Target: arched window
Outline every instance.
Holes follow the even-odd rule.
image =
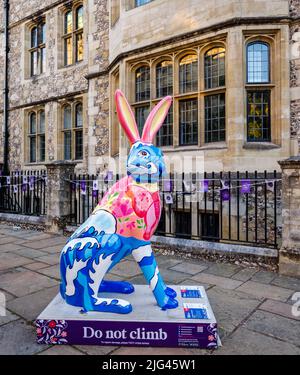
[[[198,89],[198,59],[196,54],[190,54],[185,56],[180,60],[179,65],[179,83],[180,93],[184,93],[197,91]]]
[[[204,58],[205,62],[205,89],[209,89],[214,88],[225,86],[225,48],[220,47],[214,48],[207,51]]]
[[[63,119],[64,139],[64,159],[67,160],[71,160],[72,158],[72,130],[71,132],[72,124],[72,119],[71,106],[67,104],[64,108],[63,113]]]
[[[63,107],[63,137],[64,159],[67,160],[81,160],[83,157],[83,107],[81,102],[72,105],[68,104]]]
[[[80,5],[64,13],[64,33],[63,37],[64,47],[64,63],[66,66],[83,60],[83,7],[84,6]]]
[[[38,147],[39,161],[45,161],[45,112],[44,110],[40,110],[38,114],[39,120],[38,139]]]
[[[136,70],[135,77],[136,97],[136,102],[148,100],[150,99],[150,68],[147,66],[142,66]]]
[[[257,42],[252,42],[247,45],[247,83],[270,83],[270,48],[269,44],[259,41],[255,41]]]
[[[172,105],[166,117],[162,126],[157,134],[156,141],[157,146],[161,147],[162,146],[172,146],[173,144],[173,107]]]
[[[28,117],[29,121],[28,127],[29,149],[29,162],[33,163],[38,161],[41,162],[45,161],[45,114],[44,110],[40,110],[33,112],[29,113]]]
[[[83,125],[83,119],[82,104],[80,103],[75,106],[75,155],[75,159],[77,160],[82,159],[83,155],[83,133],[82,129]]]
[[[173,65],[171,61],[162,61],[156,65],[156,97],[158,98],[173,94]]]
[[[29,160],[31,163],[36,162],[36,113],[34,112],[29,115]]]
[[[30,75],[35,76],[40,74],[44,72],[46,68],[45,51],[45,33],[46,25],[44,21],[42,21],[31,29],[30,36],[31,34],[31,40],[29,52],[30,54]]]

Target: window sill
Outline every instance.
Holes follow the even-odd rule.
[[[271,142],[246,142],[243,146],[244,149],[253,150],[267,150],[278,149],[282,147],[278,145]]]
[[[228,148],[226,143],[224,142],[219,142],[215,143],[207,144],[201,146],[195,145],[190,146],[186,146],[162,147],[158,147],[162,149],[162,151],[166,153],[171,152],[193,151],[210,150],[219,150],[226,149]]]
[[[35,166],[44,166],[48,163],[45,161],[43,162],[30,162],[24,163],[24,166],[32,166],[30,167]]]
[[[84,59],[82,60],[77,62],[69,65],[62,65],[58,68],[61,70],[66,70],[78,67],[79,66],[83,65],[83,64],[85,60]]]

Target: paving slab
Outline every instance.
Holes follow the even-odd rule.
[[[193,285],[199,286],[199,285],[204,287],[205,289],[206,290],[207,290],[213,287],[213,285],[201,282],[203,283],[200,284],[198,283],[194,280],[187,278],[189,279],[186,279],[181,282],[182,286],[195,286]]]
[[[222,287],[223,288],[232,290],[238,288],[243,283],[242,281],[234,280],[228,278],[212,275],[203,272],[199,274],[192,277],[190,278],[193,280],[200,283],[205,283]]]
[[[45,276],[29,270],[22,270],[14,272],[10,272],[0,275],[0,287],[16,296],[19,297],[30,294],[43,289],[57,285],[57,281]]]
[[[251,279],[258,271],[258,269],[244,268],[237,273],[232,276],[233,279],[246,282],[247,281]]]
[[[138,355],[166,355],[189,355],[191,354],[188,349],[178,348],[156,348],[142,347],[140,348],[122,347],[118,349],[111,353],[111,355],[136,355],[138,350]]]
[[[123,277],[132,277],[137,275],[141,273],[141,270],[137,263],[134,261],[133,261],[126,260],[119,263],[111,269],[110,273]]]
[[[28,258],[12,253],[4,253],[0,254],[0,271],[5,270],[11,269],[12,268],[21,266],[27,264],[32,263],[32,260]],[[1,288],[1,284],[0,286]]]
[[[83,353],[74,347],[66,345],[55,345],[51,346],[42,352],[38,353],[38,355],[84,355],[84,353]],[[46,347],[45,345],[44,348]]]
[[[42,250],[43,252],[51,254],[57,254],[57,256],[59,256],[64,246],[60,244],[47,247],[49,246],[42,248]]]
[[[165,283],[168,284],[177,284],[182,283],[183,280],[185,280],[191,276],[192,275],[190,275],[186,273],[174,271],[170,269],[167,269],[161,268],[159,269]]]
[[[45,253],[39,250],[35,249],[25,248],[24,247],[21,249],[17,249],[19,250],[14,251],[15,254],[29,258],[33,259],[39,257],[44,256],[45,254]]]
[[[258,309],[262,310],[279,315],[280,315],[287,318],[294,319],[300,321],[300,316],[298,317],[292,314],[292,305],[287,303],[285,303],[278,301],[271,300],[267,299]]]
[[[2,245],[10,243],[18,243],[18,244],[23,241],[21,241],[21,240],[13,236],[3,236],[5,237],[1,237],[0,241],[0,245]]]
[[[6,308],[6,312],[4,316],[0,315],[0,326],[1,326],[10,322],[13,321],[20,319],[20,317],[14,314],[8,310]],[[1,313],[2,311],[2,305],[1,307]]]
[[[247,293],[251,294],[258,297],[262,297],[266,298],[273,299],[285,302],[292,295],[293,291],[288,289],[272,285],[257,283],[259,282],[248,281],[239,287],[238,290]]]
[[[158,266],[160,268],[170,268],[183,262],[183,260],[181,259],[177,259],[162,255],[160,256],[155,258]]]
[[[264,311],[258,310],[253,314],[245,324],[245,327],[249,329],[287,342],[296,346],[300,347],[300,325],[298,321],[280,316]]]
[[[60,271],[58,263],[57,265],[52,266],[40,269],[38,272],[42,274],[58,280],[60,280]]]
[[[33,240],[23,242],[23,246],[25,246],[34,249],[40,249],[47,248],[52,246],[61,245],[61,249],[64,246],[67,240],[66,238],[62,237],[63,238],[58,237],[58,238],[47,239],[39,241],[31,241]]]
[[[197,274],[207,269],[207,266],[195,263],[187,262],[183,262],[169,268],[171,270],[179,272],[182,272],[186,274],[193,275]]]
[[[253,281],[266,284],[268,284],[278,275],[274,272],[268,271],[259,271],[253,275],[251,279]]]
[[[241,270],[241,267],[236,265],[231,264],[219,263],[215,263],[204,272],[208,274],[218,275],[216,276],[230,277],[232,276]]]
[[[207,294],[218,323],[218,326],[223,330],[225,337],[230,333],[244,321],[248,317],[250,313],[255,311],[262,301],[262,299],[256,297],[252,297],[246,294],[237,291],[229,290],[218,287],[212,287],[214,288],[208,289]]]
[[[20,244],[16,244],[15,242],[11,242],[3,245],[0,245],[0,253],[15,251],[19,249],[24,249],[24,247]],[[0,238],[0,242],[1,244],[1,240]]]
[[[21,297],[15,299],[7,303],[8,308],[13,312],[21,316],[28,321],[34,321],[37,317],[46,307],[59,292],[59,288],[58,283],[56,286],[49,288]]]
[[[30,325],[28,325],[24,320],[20,319],[17,321],[11,322],[0,327],[0,355],[31,355],[39,352],[43,350],[43,346],[36,343],[35,329]]]
[[[279,275],[280,276],[275,277],[271,282],[272,285],[276,285],[282,287],[293,290],[296,292],[300,292],[300,279],[296,278]]]
[[[105,355],[109,354],[114,351],[118,349],[118,347],[114,346],[98,346],[80,345],[77,346],[77,345],[73,347],[76,348],[88,355]]]
[[[242,327],[236,330],[230,337],[223,341],[223,346],[217,350],[213,352],[213,355],[300,355],[300,349],[292,344],[288,342],[284,342],[271,337],[266,336],[258,332],[254,332]]]
[[[48,254],[37,258],[36,260],[44,263],[48,263],[50,265],[54,265],[59,263],[60,259],[59,255],[57,254]]]
[[[35,261],[37,262],[30,263],[23,266],[23,268],[24,268],[34,271],[47,267],[49,267],[49,264],[40,262],[39,261]]]

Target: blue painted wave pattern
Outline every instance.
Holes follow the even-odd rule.
[[[98,292],[116,292],[126,294],[132,293],[135,289],[130,283],[126,282],[104,280],[104,276],[108,272],[127,255],[133,254],[141,268],[142,271],[153,292],[158,304],[163,309],[174,308],[179,305],[175,299],[176,295],[175,291],[165,285],[160,274],[149,242],[121,236],[117,234],[110,234],[98,231],[92,226],[78,234],[76,238],[71,237],[62,251],[61,255],[60,264],[61,279],[60,292],[62,296],[68,304],[82,308],[83,312],[92,311],[110,312],[126,314],[132,312],[132,307],[130,303],[122,299],[117,299],[101,298]]]

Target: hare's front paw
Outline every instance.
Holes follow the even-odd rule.
[[[175,290],[169,287],[166,287],[165,292],[166,295],[171,298],[175,299],[177,296],[177,294]]]
[[[167,302],[168,303],[164,303],[166,304],[160,308],[163,310],[172,309],[174,309],[178,307],[178,302],[177,300],[173,298],[169,298]]]

